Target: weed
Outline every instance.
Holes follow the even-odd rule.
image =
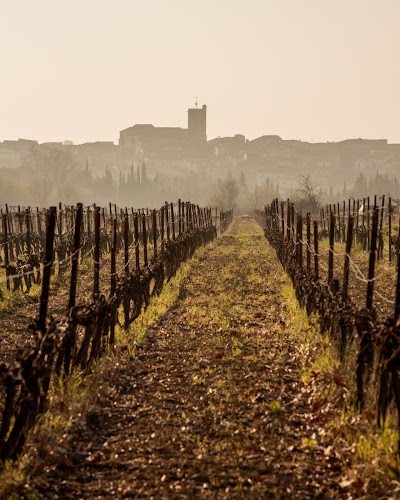
[[[272,414],[276,414],[276,415],[280,414],[284,412],[284,408],[282,406],[280,402],[276,400],[269,404],[269,409]]]

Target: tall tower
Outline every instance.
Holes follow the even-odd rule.
[[[207,108],[204,104],[201,109],[197,107],[197,98],[196,100],[196,108],[188,108],[188,135],[194,139],[200,142],[207,142],[206,127],[206,118]]]

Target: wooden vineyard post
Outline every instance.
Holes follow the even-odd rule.
[[[169,219],[169,215],[168,204],[169,203],[165,202],[165,219],[166,227],[167,239],[169,242],[170,238],[170,232]]]
[[[31,252],[31,229],[30,212],[28,209],[26,212],[26,219],[25,217],[26,225],[26,236],[27,252],[29,256]]]
[[[363,250],[366,250],[367,246],[367,241],[365,233],[365,208],[366,200],[367,199],[363,198],[362,217],[362,226],[364,233],[362,233],[363,235]]]
[[[97,297],[99,293],[99,286],[100,264],[100,208],[95,205],[94,212],[94,222],[95,238],[94,261],[94,275],[93,294],[93,298]]]
[[[299,242],[299,265],[301,269],[303,266],[303,218],[301,212],[299,215],[299,233],[300,237]]]
[[[43,272],[42,289],[41,293],[38,326],[43,335],[45,334],[49,292],[50,285],[51,267],[53,262],[53,258],[54,250],[53,252],[56,215],[56,207],[51,207],[49,213],[47,225],[46,246],[44,266]]]
[[[297,228],[296,241],[297,259],[297,263],[300,268],[302,268],[303,261],[302,248],[302,215],[298,213],[297,218]]]
[[[39,236],[43,235],[42,234],[41,220],[38,206],[36,209],[37,227]]]
[[[6,280],[7,290],[10,291],[9,267],[9,246],[8,237],[7,218],[7,214],[3,214],[2,218],[3,220],[4,244],[3,242],[4,250],[4,257],[6,273]]]
[[[87,207],[86,210],[86,232],[89,237],[90,235],[90,229],[91,231],[90,222],[90,207]]]
[[[70,286],[70,293],[68,306],[68,310],[70,321],[73,321],[72,316],[76,301],[76,294],[79,258],[79,253],[81,241],[81,230],[83,215],[83,208],[82,203],[78,203],[75,221],[74,244],[74,251],[72,257],[71,279]],[[69,374],[72,355],[75,348],[75,325],[70,323],[66,337],[64,367],[65,375]]]
[[[389,197],[388,204],[388,237],[389,243],[388,241],[389,259],[389,263],[393,262],[392,261],[392,211],[392,206],[391,197]]]
[[[160,229],[161,243],[161,247],[162,251],[164,250],[165,242],[165,226],[164,228],[165,222],[165,208],[163,205],[160,209]]]
[[[346,252],[344,264],[344,271],[343,284],[342,297],[344,302],[347,302],[348,294],[349,269],[350,265],[350,255],[352,243],[353,235],[354,219],[354,215],[350,216],[349,214],[347,234],[346,248]]]
[[[396,288],[395,311],[395,318],[396,322],[398,321],[400,314],[400,247],[399,243],[400,239],[400,200],[398,200],[398,230],[396,246],[397,266],[397,279]]]
[[[181,199],[178,199],[178,235],[181,236],[182,234],[182,216],[181,203]]]
[[[367,200],[368,204],[367,215],[367,247],[369,251],[370,249],[370,197],[368,196]]]
[[[71,284],[70,282],[70,293],[68,307],[69,312],[75,305],[76,297],[77,276],[78,272],[79,253],[80,247],[81,234],[81,230],[83,211],[82,203],[78,203],[77,208],[75,221],[74,238],[74,249],[72,257]]]
[[[382,232],[383,228],[384,208],[385,204],[385,195],[382,196],[382,201],[380,217],[379,233],[378,248],[378,260],[383,259],[383,251],[384,243],[383,236]]]
[[[384,213],[385,199],[385,195],[383,195],[382,198],[381,212],[380,217],[380,224],[379,231],[382,232],[383,224]]]
[[[135,250],[135,261],[136,269],[140,269],[140,255],[139,250],[140,252],[139,243],[139,226],[138,215],[136,212],[134,215],[134,230]]]
[[[63,203],[59,202],[58,207],[58,235],[61,235],[62,233],[62,204]]]
[[[199,208],[197,205],[193,204],[192,206],[193,214],[194,226],[195,228],[199,228],[201,224],[200,217],[200,213]]]
[[[372,223],[371,244],[369,262],[367,293],[366,305],[367,309],[371,310],[373,305],[374,274],[375,272],[376,250],[377,237],[378,229],[378,223],[379,211],[376,207],[374,210]]]
[[[398,217],[397,221],[398,223],[397,236],[396,247],[397,263],[396,261],[397,266],[400,266],[400,198],[398,201]]]
[[[125,281],[125,291],[123,303],[124,313],[124,325],[126,331],[129,326],[129,319],[130,301],[128,293],[127,294],[129,275],[129,220],[127,212],[124,217],[124,259]]]
[[[329,243],[330,247],[329,248],[329,258],[328,279],[328,285],[331,285],[333,278],[333,274],[334,252],[334,245],[335,223],[335,217],[334,213],[331,212],[330,217],[330,226]]]
[[[142,214],[142,223],[143,243],[144,263],[144,267],[148,267],[148,263],[147,244],[147,234],[146,219],[146,215],[144,214]]]
[[[299,214],[297,214],[296,229],[296,248],[295,246],[296,252],[296,261],[298,267],[299,265],[299,245],[300,240],[299,223]]]
[[[105,232],[107,227],[106,224],[106,219],[105,210],[103,207],[101,210],[101,216],[103,223],[103,228]]]
[[[128,214],[125,214],[124,219],[124,264],[125,278],[127,279],[129,276],[129,223]]]
[[[318,280],[319,278],[319,264],[318,243],[318,222],[314,220],[314,235],[313,233],[314,239],[314,269],[315,279]]]
[[[176,237],[175,228],[175,218],[174,209],[174,205],[172,202],[170,206],[171,212],[171,216],[172,234],[172,238],[175,242]]]
[[[310,273],[311,269],[311,226],[310,213],[307,213],[306,219],[307,229],[307,253],[306,251],[307,259],[306,258],[307,262],[306,264],[307,268],[307,273]]]
[[[117,226],[115,218],[111,217],[111,276],[110,285],[111,297],[115,293],[116,283],[116,249],[117,231],[116,233]]]
[[[116,256],[117,224],[115,220],[110,212],[111,228],[111,272],[110,289],[110,293],[111,297],[114,297],[116,288]],[[111,348],[113,347],[115,338],[115,310],[113,310],[111,318],[110,333],[109,344]],[[137,217],[135,220],[137,221]]]
[[[156,260],[157,258],[157,215],[156,210],[153,210],[152,213],[152,219],[153,239],[153,249],[154,247],[153,259]]]
[[[292,241],[294,241],[295,228],[294,225],[294,216],[295,212],[294,208],[294,204],[292,202],[291,207],[291,233]]]
[[[280,203],[281,209],[281,221],[282,233],[282,237],[286,236],[285,235],[285,227],[284,210],[284,203],[282,202]]]
[[[400,268],[399,261],[400,257],[399,246],[398,243],[396,247],[397,259],[397,277],[396,288],[395,309],[395,315],[394,313],[396,323],[397,323],[400,315]],[[399,213],[399,217],[400,219],[400,215]],[[399,231],[400,233],[400,228]]]
[[[290,218],[290,203],[288,198],[287,203],[287,209],[286,207],[287,213],[287,218],[286,233],[287,239],[289,242],[290,238],[290,223],[291,225]]]
[[[186,232],[190,232],[193,228],[192,227],[191,216],[190,203],[188,202],[187,201],[185,205],[186,217]],[[220,211],[219,218],[220,225],[219,227],[221,233],[221,213]]]
[[[182,233],[183,235],[186,231],[187,226],[186,217],[187,215],[185,209],[185,203],[183,202],[181,202],[181,210],[182,228]],[[215,227],[217,231],[217,219],[215,222]]]

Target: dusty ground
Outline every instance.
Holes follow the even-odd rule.
[[[319,344],[312,344],[315,327],[296,307],[290,285],[274,254],[253,219],[235,219],[231,228],[223,237],[197,254],[188,277],[184,281],[177,303],[152,331],[134,359],[122,361],[109,380],[110,388],[107,399],[99,393],[97,407],[81,418],[58,446],[43,442],[27,485],[18,491],[22,498],[76,499],[141,498],[167,499],[180,498],[297,498],[387,498],[384,485],[350,473],[355,450],[328,428],[338,411],[335,407],[345,389],[342,378],[318,378],[311,368]],[[332,385],[336,388],[328,405],[323,399],[323,395]]]

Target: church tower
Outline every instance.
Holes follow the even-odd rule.
[[[207,108],[205,104],[200,108],[197,107],[197,100],[196,98],[195,108],[188,108],[188,136],[200,142],[207,142],[206,127],[206,118]]]

